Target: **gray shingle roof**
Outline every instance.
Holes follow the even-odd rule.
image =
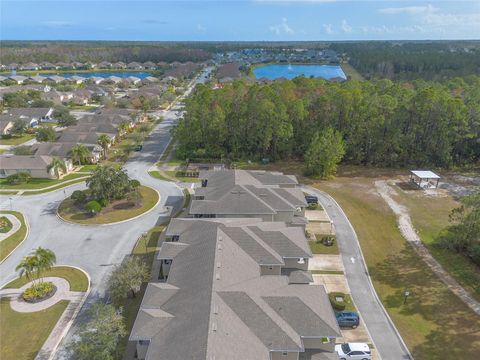
[[[333,329],[327,324],[309,307],[299,298],[292,296],[267,296],[262,297],[269,305],[273,309],[299,334],[306,337],[323,335],[322,336],[337,336],[337,331]]]
[[[226,303],[248,327],[264,344],[268,349],[297,351],[301,350],[297,344],[264,312],[250,296],[244,292],[219,292],[220,296]]]

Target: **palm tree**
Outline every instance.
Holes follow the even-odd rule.
[[[58,180],[60,177],[60,172],[64,173],[64,175],[67,171],[67,168],[65,162],[57,157],[53,157],[51,162],[47,167],[47,172],[49,172],[53,171]]]
[[[78,165],[80,165],[88,160],[91,156],[90,152],[86,146],[82,144],[76,144],[70,149],[69,153],[72,158],[78,162]]]
[[[33,282],[33,287],[35,287],[36,286],[35,279],[33,275],[36,273],[38,274],[38,259],[35,255],[31,255],[29,256],[25,256],[15,269],[17,271],[21,270],[20,271],[20,276],[25,275],[27,279]]]
[[[118,126],[119,132],[122,136],[123,135],[127,133],[130,128],[130,126],[128,122],[123,122]]]
[[[108,147],[111,142],[110,138],[107,135],[103,134],[98,138],[98,143],[103,149],[104,154],[103,154],[105,159],[106,157],[106,152]]]
[[[34,255],[37,259],[37,266],[36,270],[37,274],[37,278],[40,278],[42,273],[45,271],[50,270],[53,265],[54,265],[56,261],[56,257],[55,253],[51,250],[42,248],[43,247],[39,247],[35,250]]]

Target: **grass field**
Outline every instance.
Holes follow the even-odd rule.
[[[38,178],[33,178],[27,183],[20,184],[10,185],[6,179],[0,179],[0,189],[4,190],[25,189],[40,189],[51,186],[56,185],[60,185],[66,181],[80,178],[87,176],[84,174],[80,174],[72,173],[65,176],[61,180],[56,179]]]
[[[67,266],[56,266],[51,269],[43,273],[43,277],[49,277],[51,276],[64,278],[69,282],[71,291],[79,291],[83,292],[87,291],[89,285],[89,281],[86,275],[81,271],[75,268]],[[12,281],[3,287],[5,288],[18,288],[30,282],[24,275]]]
[[[67,300],[63,300],[45,310],[31,313],[20,313],[12,310],[8,299],[0,299],[0,337],[2,345],[0,348],[0,358],[3,359],[29,360],[34,359],[40,349],[69,303]]]
[[[342,69],[349,79],[353,80],[357,80],[361,81],[364,80],[363,76],[354,68],[349,64],[347,63],[342,63],[341,66]]]
[[[25,134],[21,136],[14,136],[8,139],[4,138],[0,138],[0,145],[18,145],[28,141],[34,138],[35,138],[35,134]]]
[[[103,224],[107,224],[130,219],[146,212],[155,206],[159,199],[159,195],[154,189],[144,186],[140,186],[139,191],[142,196],[142,205],[139,207],[124,209],[120,209],[107,212],[101,212],[93,217],[83,211],[81,211],[74,205],[74,201],[69,198],[65,199],[60,205],[58,209],[59,216],[68,221],[86,225]]]
[[[449,222],[449,215],[452,209],[461,205],[448,194],[442,192],[440,196],[426,196],[423,191],[413,190],[406,190],[398,186],[394,186],[397,195],[395,200],[408,208],[413,224],[419,233],[421,239],[425,244],[433,256],[439,261],[446,271],[450,274],[480,302],[480,269],[465,257],[461,255],[445,249],[441,249],[433,245],[435,239]]]
[[[337,200],[348,216],[357,233],[376,291],[416,360],[475,359],[480,351],[480,319],[456,296],[451,292],[445,286],[405,241],[398,230],[395,217],[381,197],[376,193],[373,182],[375,177],[340,177],[334,180],[315,184],[318,188],[327,192]],[[407,304],[403,305],[403,293],[407,288],[411,294]]]
[[[5,239],[0,242],[0,261],[4,260],[24,239],[27,233],[27,229],[24,217],[20,212],[12,211],[1,211],[0,214],[11,214],[18,218],[21,224],[20,228],[14,233]]]

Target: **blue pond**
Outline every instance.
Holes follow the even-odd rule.
[[[339,65],[302,65],[274,64],[259,67],[253,70],[254,75],[258,79],[265,77],[270,80],[274,80],[283,77],[288,79],[292,79],[300,76],[322,78],[329,80],[337,77],[346,79],[346,76],[342,69]]]
[[[131,71],[133,72],[91,72],[85,73],[87,72],[77,73],[73,72],[69,73],[59,73],[55,74],[66,78],[68,78],[76,75],[77,76],[88,78],[93,77],[107,77],[114,76],[122,78],[126,78],[130,76],[138,77],[138,78],[142,79],[146,77],[151,76],[151,73],[147,72],[135,72]],[[54,75],[52,74],[48,74],[48,76]]]

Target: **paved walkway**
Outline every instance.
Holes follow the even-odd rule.
[[[72,179],[71,179],[61,182],[45,187],[40,188],[20,189],[5,189],[2,191],[15,191],[20,192],[20,194],[24,193],[25,192],[35,192],[42,191],[55,188],[56,191],[57,187],[59,189],[66,186],[71,183],[75,182],[79,180],[86,179],[90,176],[89,175],[87,175],[80,177]]]
[[[17,217],[11,214],[7,214],[3,213],[4,214],[0,214],[1,217],[5,217],[12,223],[12,227],[8,232],[4,233],[0,233],[0,241],[1,241],[7,238],[13,234],[20,229],[21,225],[21,224]]]
[[[337,238],[348,284],[351,291],[351,295],[361,315],[367,329],[370,334],[375,347],[378,351],[380,358],[384,360],[400,360],[412,358],[401,337],[387,313],[378,297],[372,284],[363,257],[356,233],[340,206],[336,203],[334,199],[327,194],[319,190],[309,186],[303,186],[302,190],[310,194],[318,196],[320,202],[334,223]]]
[[[473,298],[453,277],[451,277],[435,259],[424,245],[418,235],[413,225],[407,208],[397,202],[392,198],[393,190],[386,181],[376,181],[375,183],[376,189],[395,214],[398,222],[398,226],[402,235],[412,246],[417,253],[440,279],[440,280],[444,282],[451,291],[455,294],[468,306],[477,314],[480,315],[480,303]]]

